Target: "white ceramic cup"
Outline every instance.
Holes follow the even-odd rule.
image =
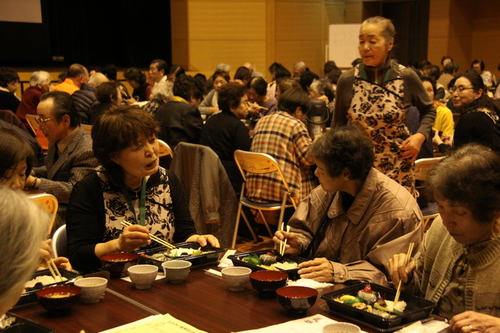
[[[245,285],[249,282],[249,276],[252,271],[249,267],[227,267],[221,270],[223,280],[228,287],[230,291],[240,291],[244,290]]]
[[[323,327],[323,333],[360,333],[360,328],[356,325],[349,323],[340,322],[338,323],[330,324]]]
[[[80,298],[81,302],[86,303],[95,303],[99,302],[102,297],[107,286],[108,280],[104,278],[100,277],[85,277],[87,278],[82,278],[75,281],[73,284],[81,289],[81,294]]]
[[[190,271],[192,264],[190,261],[182,260],[173,260],[171,261],[162,262],[162,266],[166,277],[166,281],[173,283],[183,283]]]
[[[156,278],[158,271],[158,267],[155,265],[143,264],[145,265],[135,265],[128,268],[129,276],[136,289],[149,289],[152,283]]]

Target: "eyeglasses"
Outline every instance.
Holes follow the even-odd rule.
[[[36,116],[34,117],[36,121],[40,126],[44,126],[46,122],[50,121],[52,119],[50,118],[42,118],[38,116]]]
[[[475,89],[472,87],[454,86],[450,88],[449,89],[450,93],[452,93],[452,94],[456,91],[460,92],[460,93],[464,91],[464,90],[471,89]]]

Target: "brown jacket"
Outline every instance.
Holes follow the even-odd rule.
[[[388,286],[383,265],[396,253],[406,253],[410,242],[415,242],[415,253],[423,238],[422,215],[416,201],[406,189],[377,170],[372,168],[359,192],[346,213],[342,207],[342,199],[339,193],[332,194],[324,191],[320,186],[313,190],[309,196],[300,203],[295,213],[289,222],[292,231],[298,233],[302,249],[306,249],[317,230],[331,200],[335,194],[332,203],[328,209],[329,224],[316,252],[311,257],[325,257],[333,262],[334,276],[332,282],[343,283],[349,280],[368,281]]]

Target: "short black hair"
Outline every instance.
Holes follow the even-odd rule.
[[[181,75],[176,79],[174,83],[173,90],[174,95],[182,98],[189,102],[192,98],[199,99],[203,99],[203,87],[201,83],[193,77],[189,75]]]
[[[262,96],[266,96],[267,92],[267,87],[268,85],[266,81],[263,77],[253,77],[249,83],[249,88],[253,88],[258,95]]]
[[[5,67],[0,67],[0,86],[6,88],[8,84],[14,82],[18,82],[19,80],[19,75],[13,70],[9,68]]]
[[[70,126],[75,127],[79,126],[80,122],[79,116],[74,105],[71,95],[66,92],[58,91],[52,91],[46,93],[41,96],[40,101],[44,101],[51,98],[53,99],[53,106],[52,113],[55,117],[58,122],[60,122],[63,115],[68,114],[70,118]]]
[[[159,71],[162,70],[164,71],[164,75],[166,75],[168,69],[168,65],[166,61],[162,59],[156,59],[152,61],[151,60],[150,65],[155,64],[156,64],[156,66]]]
[[[315,159],[320,161],[327,166],[327,174],[331,177],[337,177],[341,176],[344,169],[349,169],[349,179],[358,179],[365,180],[372,168],[375,160],[375,156],[372,141],[364,131],[355,125],[350,124],[345,126],[338,126],[327,131],[320,137],[315,140],[308,150],[308,155]]]
[[[220,109],[224,112],[231,113],[231,108],[236,108],[240,103],[241,99],[246,93],[247,87],[241,84],[235,82],[231,82],[221,87],[218,93],[218,105]]]
[[[141,87],[146,81],[146,76],[140,69],[133,67],[132,67],[128,69],[127,70],[124,74],[126,80],[133,81],[131,80],[136,81]]]
[[[303,113],[305,114],[311,109],[312,105],[310,99],[304,91],[299,87],[294,87],[287,90],[282,94],[278,103],[278,110],[286,112],[290,114],[294,114],[294,113],[298,107],[301,107]]]

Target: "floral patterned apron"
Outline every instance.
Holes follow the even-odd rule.
[[[399,65],[399,71],[396,78],[379,84],[369,82],[361,77],[359,65],[355,68],[353,90],[353,96],[347,116],[348,121],[358,123],[372,139],[376,156],[374,167],[409,190],[415,197],[414,163],[403,159],[400,155],[400,146],[411,134],[404,122],[408,109],[404,103],[403,65]]]

